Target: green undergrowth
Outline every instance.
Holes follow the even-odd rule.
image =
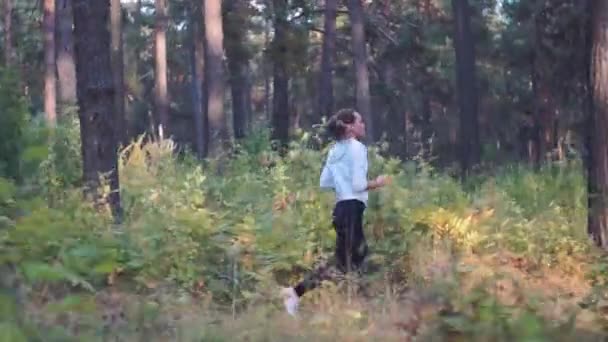
[[[83,200],[78,186],[79,160],[78,136],[69,127],[55,136],[56,143],[44,153],[33,147],[26,153],[29,176],[19,182],[0,178],[0,263],[10,278],[3,280],[0,302],[1,331],[17,340],[35,340],[35,336],[87,336],[100,339],[108,333],[126,336],[156,335],[155,328],[170,334],[192,334],[192,340],[217,341],[230,340],[253,323],[274,328],[272,336],[250,335],[254,340],[285,339],[293,324],[299,324],[297,339],[333,339],[338,337],[309,327],[349,320],[338,306],[326,308],[327,320],[314,316],[292,324],[282,316],[274,295],[277,288],[298,281],[319,257],[331,255],[336,235],[331,226],[332,194],[318,189],[318,178],[326,151],[306,148],[305,140],[293,143],[287,156],[281,157],[271,150],[265,135],[254,136],[243,142],[230,159],[210,161],[203,165],[187,153],[176,154],[173,141],[134,141],[120,155],[120,179],[124,221],[118,226]],[[382,298],[381,302],[368,302],[355,316],[352,329],[336,330],[356,340],[365,338],[365,330],[376,319],[387,324],[386,308],[401,300],[399,296],[428,280],[415,268],[445,241],[449,241],[454,255],[488,255],[507,251],[528,260],[531,271],[547,267],[573,273],[594,254],[585,236],[585,186],[580,164],[555,165],[536,172],[523,167],[508,167],[480,178],[472,191],[465,191],[458,181],[424,164],[402,163],[383,156],[383,151],[374,146],[370,147],[370,178],[382,174],[393,175],[393,184],[371,195],[366,217],[366,232],[371,248],[367,280],[377,292],[368,298]],[[566,326],[551,326],[535,308],[526,307],[515,315],[515,308],[499,304],[494,295],[480,289],[476,298],[462,297],[457,286],[440,291],[453,310],[431,320],[436,331],[470,340],[484,336],[503,341],[524,334],[521,340],[544,340]],[[110,290],[128,294],[118,304],[129,307],[118,320],[129,322],[121,329],[101,322],[97,316],[111,305],[98,299]],[[217,323],[213,317],[202,321],[187,321],[185,312],[193,307],[233,323]],[[63,330],[45,321],[62,310],[72,313],[64,318]],[[181,317],[174,325],[167,323],[167,310]],[[600,262],[593,277],[597,280],[604,274]],[[164,324],[172,325],[171,332],[158,328]],[[403,329],[393,326],[396,339]]]

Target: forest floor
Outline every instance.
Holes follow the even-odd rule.
[[[589,259],[573,263],[568,271],[553,267],[540,267],[508,251],[481,256],[470,253],[457,259],[444,252],[435,251],[425,255],[413,271],[423,282],[404,286],[379,279],[369,281],[362,293],[348,291],[348,286],[343,284],[329,284],[308,294],[303,298],[298,316],[294,318],[284,312],[277,286],[264,289],[257,302],[235,312],[214,306],[210,298],[193,298],[159,288],[148,289],[147,294],[134,292],[129,282],[115,284],[95,294],[89,310],[83,309],[87,305],[81,301],[71,313],[62,312],[62,307],[70,306],[65,299],[43,303],[32,301],[27,310],[34,320],[50,327],[55,324],[75,336],[81,335],[116,341],[334,341],[469,341],[472,335],[476,341],[511,340],[514,326],[528,331],[526,337],[513,340],[556,341],[605,341],[608,322],[608,303],[600,300],[594,308],[584,305],[592,296],[593,288],[588,279]],[[532,306],[537,318],[530,316],[527,322],[520,325],[508,321]],[[538,320],[556,329],[549,332]]]

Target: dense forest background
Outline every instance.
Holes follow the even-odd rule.
[[[599,338],[608,326],[605,288],[608,265],[603,254],[608,245],[608,140],[608,5],[599,0],[72,0],[1,0],[0,136],[0,336],[13,340],[120,339],[201,340],[368,339],[438,338],[448,340],[562,340]],[[396,179],[390,187],[372,195],[366,218],[366,231],[373,249],[368,274],[362,279],[348,279],[306,299],[303,320],[295,322],[282,315],[276,289],[300,278],[319,258],[331,254],[334,236],[330,218],[333,199],[318,189],[318,174],[330,142],[322,127],[326,119],[343,106],[360,111],[367,125],[371,176],[386,172]]]
[[[422,154],[436,156],[436,164],[448,167],[464,158],[457,147],[460,140],[471,140],[468,153],[472,162],[493,165],[519,161],[541,164],[549,160],[564,160],[572,153],[584,150],[585,94],[588,65],[588,13],[585,2],[553,1],[458,1],[402,1],[356,3],[301,1],[223,1],[214,19],[204,9],[205,2],[187,1],[126,1],[114,5],[106,20],[110,26],[111,63],[118,116],[113,122],[123,143],[143,133],[157,135],[162,124],[164,136],[206,158],[223,139],[230,143],[268,127],[273,129],[273,137],[283,143],[312,127],[341,107],[355,107],[366,116],[371,142],[389,141],[391,154],[407,159]],[[71,30],[73,10],[71,0],[42,6],[41,1],[14,1],[6,4],[4,54],[5,64],[17,67],[31,115],[51,122],[69,115],[69,104],[76,104],[75,39],[81,39],[83,44],[98,41],[97,37],[81,37]]]

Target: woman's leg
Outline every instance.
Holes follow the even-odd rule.
[[[294,287],[296,294],[300,297],[305,293],[318,287],[323,281],[332,280],[335,276],[331,265],[327,260],[323,260],[318,262],[311,272],[308,273],[303,280]]]
[[[368,246],[365,237],[363,229],[363,214],[366,206],[362,203],[357,201],[356,205],[353,209],[354,213],[352,229],[352,240],[353,242],[351,251],[352,257],[353,271],[360,269],[368,253]]]
[[[336,232],[336,239],[335,262],[336,266],[340,272],[345,273],[347,269],[347,265],[350,253],[350,247],[352,238],[349,235],[351,222],[354,222],[352,217],[352,201],[342,201],[337,203],[332,214],[332,223]],[[323,281],[330,280],[336,276],[335,271],[327,261],[319,263],[299,284],[294,287],[296,294],[300,297],[305,293],[319,286]]]
[[[365,206],[362,202],[355,200],[337,202],[333,212],[333,224],[336,231],[335,267],[325,261],[319,263],[302,281],[292,288],[284,289],[283,293],[285,306],[290,314],[295,314],[298,306],[299,298],[307,292],[319,286],[323,281],[336,279],[339,273],[346,273],[353,270],[359,269],[367,253],[367,245],[363,233],[363,213]]]
[[[334,224],[337,236],[336,243],[336,259],[338,268],[345,273],[358,270],[362,264],[367,254],[368,250],[367,244],[363,232],[363,213],[365,209],[365,205],[361,202],[356,200],[343,201],[341,206],[336,208],[336,213],[334,216]]]
[[[333,213],[333,225],[336,233],[335,259],[337,268],[343,273],[347,273],[350,267],[351,261],[350,255],[351,245],[350,223],[351,219],[347,216],[349,212],[348,207],[348,201],[338,202]]]

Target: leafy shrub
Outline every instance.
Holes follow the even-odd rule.
[[[407,274],[408,253],[419,238],[429,234],[439,239],[450,238],[458,247],[473,251],[494,248],[505,248],[528,256],[539,263],[554,264],[561,258],[584,252],[588,249],[583,235],[571,223],[580,222],[582,212],[580,204],[562,201],[539,200],[528,187],[533,186],[518,179],[532,179],[550,192],[552,198],[580,198],[582,184],[579,172],[574,168],[562,170],[558,177],[553,177],[554,170],[546,170],[536,176],[532,171],[518,170],[515,177],[507,171],[493,179],[489,179],[473,192],[465,192],[458,182],[450,177],[424,169],[420,171],[402,167],[398,161],[382,157],[380,147],[372,146],[369,151],[371,169],[370,177],[386,172],[394,177],[394,184],[382,191],[370,194],[369,208],[366,214],[367,234],[372,244],[372,258],[392,272]],[[318,177],[328,146],[320,150],[307,149],[305,138],[292,143],[289,153],[283,158],[260,144],[251,149],[256,155],[243,148],[233,159],[223,162],[221,174],[207,173],[196,189],[200,191],[206,217],[214,219],[201,219],[201,224],[213,226],[206,234],[215,248],[199,245],[195,248],[214,251],[214,272],[205,272],[207,278],[224,279],[215,288],[231,288],[230,299],[254,291],[257,282],[270,276],[281,282],[292,281],[312,266],[316,258],[332,252],[335,234],[331,226],[332,195],[318,190]],[[139,181],[161,177],[160,184],[142,187],[150,191],[163,183],[171,182],[167,202],[178,203],[194,191],[180,192],[181,185],[174,184],[173,174],[189,175],[195,168],[171,159],[161,162],[151,162],[168,168],[169,173],[133,177]],[[129,171],[125,170],[124,191],[129,191]],[[533,200],[537,204],[534,210],[521,208]],[[158,208],[163,201],[147,205]]]
[[[82,165],[79,121],[76,116],[62,113],[62,118],[51,131],[42,120],[32,120],[24,129],[24,147],[21,159],[23,181],[32,193],[43,196],[51,203],[61,201],[65,190],[76,188],[81,184],[82,176]]]
[[[482,184],[475,200],[477,205],[494,208],[495,213],[482,227],[483,234],[488,237],[485,241],[485,247],[506,248],[529,257],[540,264],[555,265],[564,258],[584,255],[590,247],[584,228],[586,223],[585,185],[581,170],[575,164],[564,168],[546,168],[538,172],[522,168],[509,168],[499,173],[497,177]]]
[[[68,281],[92,291],[94,285],[102,286],[106,276],[112,272],[118,265],[118,244],[106,220],[91,208],[82,204],[79,198],[81,192],[70,193],[69,199],[62,203],[61,209],[54,209],[42,205],[30,212],[25,216],[16,220],[15,225],[8,232],[5,251],[8,261],[19,266],[30,282],[47,282]]]
[[[174,143],[169,140],[144,142],[142,137],[121,152],[119,165],[124,221],[118,227],[80,200],[77,126],[65,126],[57,132],[56,145],[49,153],[22,159],[33,165],[31,183],[38,184],[30,194],[15,182],[0,180],[0,260],[16,264],[24,276],[34,284],[73,284],[82,289],[96,290],[120,276],[125,282],[153,292],[165,289],[212,298],[214,303],[235,313],[251,305],[268,302],[264,295],[279,284],[293,283],[312,267],[317,258],[333,253],[335,233],[331,225],[331,214],[334,204],[333,194],[318,189],[318,178],[328,147],[309,149],[306,137],[292,143],[290,151],[283,158],[270,149],[266,137],[252,136],[228,159],[208,161],[205,167],[188,154],[177,156]],[[465,190],[457,180],[423,166],[419,169],[383,156],[382,146],[370,146],[370,178],[382,173],[393,175],[393,184],[379,192],[371,193],[366,218],[366,233],[371,245],[370,262],[381,266],[379,272],[371,272],[395,283],[386,286],[404,287],[412,282],[414,262],[425,265],[426,241],[450,241],[456,252],[479,253],[509,250],[541,264],[562,265],[564,260],[590,251],[584,232],[584,184],[581,173],[573,166],[536,172],[522,168],[503,169],[493,177],[485,177],[474,190]],[[444,322],[459,334],[471,337],[505,335],[526,338],[549,333],[544,322],[532,310],[522,316],[514,314],[512,308],[499,307],[488,294],[479,294],[482,306],[461,302],[460,318]],[[38,130],[39,135],[29,135],[32,147],[44,133]],[[45,181],[36,183],[36,174]],[[456,298],[460,295],[454,291],[450,296]]]

